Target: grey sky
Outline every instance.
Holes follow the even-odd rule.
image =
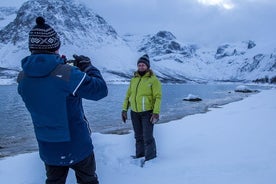
[[[231,42],[251,39],[254,40],[270,40],[275,41],[274,36],[276,32],[276,25],[274,20],[276,16],[276,0],[74,0],[83,2],[106,20],[121,35],[128,33],[139,34],[152,34],[162,30],[170,31],[180,40],[184,42],[211,44],[217,44],[223,42]],[[18,6],[27,0],[11,0],[0,2],[0,6]],[[229,6],[233,9],[225,9],[224,6]]]
[[[205,4],[198,2],[201,0],[101,0],[82,0],[90,3],[91,8],[97,13],[103,17],[117,30],[119,34],[132,33],[146,34],[151,33],[155,33],[160,30],[167,30],[172,32],[179,40],[186,42],[195,42],[211,44],[216,44],[222,42],[246,40],[250,39],[257,40],[275,39],[273,37],[276,32],[275,20],[276,14],[276,0],[204,0],[209,3],[222,2],[215,5]],[[225,9],[222,5],[223,2],[233,5],[233,9]]]

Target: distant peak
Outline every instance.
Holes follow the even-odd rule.
[[[171,40],[176,39],[176,38],[171,32],[167,31],[160,31],[155,35],[158,37],[159,37]]]

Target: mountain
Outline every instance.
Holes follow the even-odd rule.
[[[174,82],[182,83],[189,82],[204,82],[205,80],[198,75],[195,75],[195,73],[199,72],[200,68],[205,66],[201,65],[199,69],[198,66],[193,64],[196,57],[196,51],[198,48],[198,46],[194,44],[184,44],[180,43],[172,33],[167,31],[160,31],[153,35],[148,35],[138,38],[135,36],[130,35],[126,35],[124,40],[127,41],[132,48],[142,55],[143,53],[147,53],[150,57],[152,62],[151,63],[152,67],[159,78],[165,82],[167,81]],[[184,66],[186,69],[182,70]]]
[[[132,48],[141,53],[148,53],[152,59],[154,68],[157,69],[157,73],[161,79],[166,80],[187,82],[192,81],[202,82],[207,81],[240,81],[275,82],[276,74],[276,50],[274,45],[266,46],[260,44],[260,45],[251,40],[243,41],[239,43],[223,44],[215,48],[204,48],[194,44],[184,44],[178,41],[172,33],[167,31],[161,31],[153,35],[147,35],[139,38],[133,35],[126,35],[124,40],[127,41]]]
[[[215,55],[215,61],[219,62],[224,70],[228,69],[232,72],[228,72],[228,77],[229,79],[233,78],[239,80],[245,80],[260,81],[266,78],[270,80],[275,82],[276,72],[276,51],[274,45],[264,51],[262,46],[260,46],[252,41],[247,41],[234,45],[227,44],[219,47],[218,48]]]
[[[237,43],[228,43],[222,44],[215,48],[209,48],[194,44],[180,42],[170,31],[160,31],[155,34],[147,35],[129,35],[121,36],[117,34],[116,30],[101,17],[90,9],[74,0],[28,0],[18,10],[11,8],[6,8],[0,15],[0,20],[12,20],[0,30],[0,65],[1,69],[0,78],[10,78],[16,75],[11,70],[16,71],[20,70],[20,62],[22,58],[30,54],[28,48],[28,33],[35,24],[36,17],[43,16],[48,24],[56,30],[60,36],[62,44],[59,54],[64,54],[70,59],[73,54],[81,54],[89,56],[92,60],[93,64],[101,70],[106,80],[110,82],[119,82],[129,80],[136,68],[136,63],[138,58],[145,53],[149,54],[151,61],[151,65],[158,77],[164,82],[175,82],[179,83],[192,82],[225,81],[239,81],[274,82],[276,77],[276,50],[274,45],[263,45],[250,40]],[[10,19],[11,15],[15,18]]]
[[[73,42],[78,44],[82,43],[81,40],[85,35],[88,41],[87,45],[94,45],[106,41],[112,41],[117,38],[117,34],[115,30],[110,26],[106,23],[104,19],[98,15],[93,13],[81,5],[74,4],[73,1],[68,1],[62,0],[58,1],[50,0],[32,0],[25,2],[22,6],[18,11],[17,16],[14,21],[5,27],[1,32],[1,37],[0,39],[1,43],[12,43],[16,45],[22,44],[20,43],[27,40],[25,39],[28,35],[28,31],[34,26],[35,18],[38,16],[43,16],[46,20],[50,20],[50,24],[55,25],[55,28],[58,32],[62,38],[64,45],[74,44]],[[91,38],[95,41],[91,42]],[[106,39],[107,36],[110,39]],[[74,42],[80,40],[80,42]]]
[[[81,54],[90,56],[96,66],[98,66],[108,74],[109,68],[112,72],[113,67],[106,68],[112,63],[119,68],[122,68],[126,71],[130,69],[124,63],[133,59],[130,49],[127,45],[118,35],[112,26],[109,25],[102,17],[83,5],[72,0],[29,0],[23,4],[17,12],[17,15],[13,21],[0,30],[0,66],[4,68],[20,69],[20,60],[24,57],[30,54],[28,48],[28,33],[35,24],[36,17],[43,16],[48,24],[52,26],[57,31],[60,36],[62,44],[60,51],[60,53],[66,55],[69,59],[74,54]],[[129,53],[127,54],[113,54],[116,53]]]

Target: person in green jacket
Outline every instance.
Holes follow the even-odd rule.
[[[139,58],[137,64],[138,70],[134,73],[134,77],[131,79],[129,87],[126,93],[126,96],[123,104],[122,117],[123,122],[126,122],[127,116],[127,112],[130,107],[131,111],[131,118],[135,136],[136,144],[136,153],[135,158],[145,157],[145,161],[152,159],[156,157],[156,145],[155,140],[153,136],[153,129],[154,125],[159,119],[160,110],[162,94],[161,83],[150,68],[149,56],[146,54]]]

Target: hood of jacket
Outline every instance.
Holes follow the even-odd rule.
[[[22,68],[24,72],[25,75],[32,77],[43,77],[48,75],[55,69],[58,64],[64,63],[64,60],[57,54],[32,54],[32,55],[25,57],[21,62]]]
[[[138,71],[134,72],[134,77],[145,77],[143,76],[148,77],[154,76],[154,74],[152,70],[151,69],[147,69],[149,70],[144,74],[146,75],[141,76]]]

